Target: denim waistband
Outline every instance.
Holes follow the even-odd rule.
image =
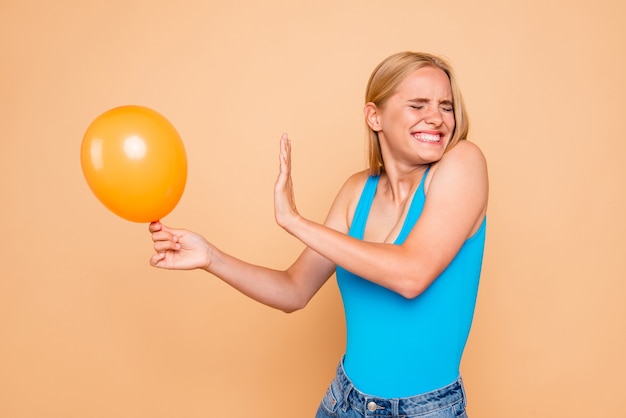
[[[465,392],[461,376],[450,385],[422,394],[404,398],[384,398],[373,396],[363,393],[356,389],[344,371],[342,361],[338,366],[336,376],[332,384],[345,402],[353,408],[368,417],[376,417],[411,416],[423,414],[445,408],[460,402],[465,402]]]

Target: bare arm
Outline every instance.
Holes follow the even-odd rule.
[[[242,293],[266,305],[288,312],[303,308],[327,280],[336,271],[334,263],[310,248],[306,248],[292,265],[284,271],[251,264],[223,252],[199,234],[183,229],[168,228],[157,221],[149,225],[156,253],[150,259],[151,265],[159,268],[185,270],[202,269],[218,277]],[[339,205],[338,200],[333,204],[323,227],[341,234],[348,231],[344,208]],[[281,189],[292,196],[291,183],[288,189]]]
[[[422,215],[403,244],[399,245],[361,241],[306,219],[298,214],[289,192],[277,193],[277,200],[283,199],[283,203],[277,203],[277,223],[308,246],[339,265],[360,276],[409,298],[415,297],[425,290],[453,259],[465,241],[478,228],[486,212],[488,185],[486,165],[483,155],[475,145],[464,141],[447,153],[437,164],[429,184],[428,195]],[[290,149],[288,141],[283,139],[281,158],[281,172],[277,186],[278,190],[290,190]]]
[[[149,226],[156,253],[150,259],[151,265],[160,268],[180,270],[202,269],[218,277],[231,286],[251,298],[268,306],[287,312],[291,312],[303,308],[334,271],[335,265],[310,249],[305,249],[299,257],[289,269],[282,271],[248,263],[221,251],[199,234],[183,229],[175,229],[167,227],[158,222],[153,222]]]

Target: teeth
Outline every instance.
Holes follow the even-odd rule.
[[[421,141],[430,142],[438,142],[441,136],[437,135],[430,134],[424,133],[419,133],[415,135],[416,139]]]

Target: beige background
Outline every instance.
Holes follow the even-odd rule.
[[[624,1],[426,1],[320,0],[314,1],[0,0],[0,326],[0,416],[9,418],[52,417],[312,417],[344,347],[344,326],[340,299],[333,279],[304,311],[289,316],[251,302],[206,273],[156,271],[147,264],[152,251],[146,225],[130,223],[108,212],[91,194],[80,170],[79,149],[85,128],[102,111],[124,104],[142,104],[163,113],[180,131],[189,155],[189,177],[183,199],[164,222],[198,230],[224,249],[246,259],[278,268],[286,266],[303,247],[273,224],[272,189],[277,167],[277,140],[284,130],[294,138],[294,174],[300,211],[321,222],[334,195],[348,174],[365,167],[365,140],[361,109],[365,85],[372,68],[389,54],[403,50],[423,50],[447,56],[455,64],[471,115],[471,137],[485,152],[490,166],[491,192],[486,257],[474,325],[462,364],[472,418],[622,417],[626,345],[625,266],[624,128],[626,7]]]

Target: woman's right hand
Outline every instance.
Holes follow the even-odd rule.
[[[208,270],[211,260],[211,246],[202,236],[193,232],[182,229],[171,229],[157,221],[150,223],[149,228],[156,253],[150,258],[150,264],[155,267],[168,269],[187,270],[200,268]]]

